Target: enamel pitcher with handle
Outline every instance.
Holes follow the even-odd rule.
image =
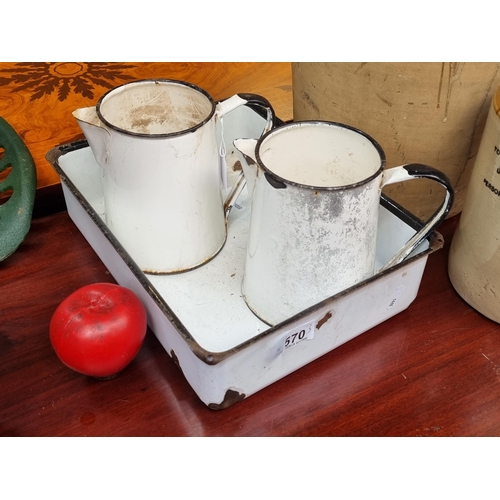
[[[227,216],[232,205],[244,185],[244,179],[240,178],[229,194],[225,196],[225,167],[223,142],[217,138],[217,123],[221,123],[225,114],[243,105],[257,106],[267,108],[267,122],[263,133],[272,128],[275,118],[271,105],[265,98],[254,94],[237,94],[217,104],[206,91],[192,84],[180,81],[160,79],[156,80],[140,80],[116,87],[102,96],[95,107],[80,108],[73,112],[103,173],[102,178],[106,225],[141,269],[146,273],[167,274],[191,270],[211,260],[223,247],[227,234]]]
[[[385,155],[379,144],[365,133],[349,126],[337,123],[321,121],[304,121],[291,123],[275,128],[259,139],[238,139],[233,143],[240,156],[252,202],[252,209],[242,289],[245,302],[257,316],[269,325],[275,325],[311,306],[404,260],[432,231],[445,217],[452,205],[454,193],[448,178],[439,171],[421,164],[410,164],[385,170]],[[374,270],[380,196],[383,186],[424,177],[433,180],[445,187],[444,202],[430,219],[382,269]]]

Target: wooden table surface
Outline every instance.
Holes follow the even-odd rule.
[[[51,316],[60,302],[78,287],[95,282],[114,280],[65,212],[61,211],[35,218],[27,238],[12,256],[0,263],[0,436],[499,436],[500,429],[500,326],[480,315],[459,297],[450,284],[447,273],[448,248],[459,218],[448,219],[439,229],[445,239],[444,248],[430,255],[417,297],[408,309],[279,381],[225,410],[214,411],[204,405],[185,380],[181,372],[151,331],[135,360],[114,380],[100,381],[75,373],[61,363],[51,347],[48,331]],[[268,96],[264,85],[260,93]]]
[[[407,310],[266,388],[225,410],[215,411],[207,408],[192,390],[175,364],[151,332],[135,360],[115,380],[99,381],[77,374],[61,364],[51,347],[48,332],[50,318],[58,304],[75,289],[88,283],[114,280],[64,211],[34,220],[28,237],[15,254],[0,264],[0,290],[2,318],[0,329],[0,436],[393,436],[499,436],[500,429],[500,328],[467,305],[451,288],[446,269],[448,246],[458,219],[449,219],[439,228],[446,241],[445,248],[430,255],[417,298]]]

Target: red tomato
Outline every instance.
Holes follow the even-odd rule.
[[[56,308],[50,323],[50,340],[59,359],[70,368],[80,373],[98,378],[108,378],[116,375],[128,365],[137,354],[145,338],[147,327],[147,316],[143,304],[133,292],[127,288],[112,283],[98,283],[85,286],[72,293]]]

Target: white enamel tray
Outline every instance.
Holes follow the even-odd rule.
[[[141,298],[148,312],[148,324],[201,400],[211,409],[224,409],[256,392],[407,308],[416,297],[428,255],[444,246],[440,233],[433,232],[405,262],[329,298],[272,328],[264,324],[247,308],[240,291],[244,263],[250,211],[249,201],[245,189],[238,200],[238,205],[230,214],[227,243],[217,257],[198,269],[182,274],[166,276],[145,275],[135,264],[120,243],[106,227],[101,185],[101,170],[85,140],[53,148],[46,156],[60,176],[69,215],[118,283],[131,289]],[[380,207],[377,255],[377,267],[381,267],[415,232],[420,225],[418,220],[384,197]],[[264,118],[249,108],[244,107],[226,116],[224,125],[229,184],[237,176],[238,165],[231,149],[233,139],[241,137],[258,137],[263,128]]]

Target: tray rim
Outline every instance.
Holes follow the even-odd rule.
[[[62,182],[68,189],[111,245],[166,318],[172,325],[187,344],[195,356],[208,365],[215,365],[251,346],[268,336],[306,317],[313,311],[367,286],[383,277],[393,273],[415,261],[423,258],[440,249],[444,246],[444,237],[434,229],[427,238],[429,244],[428,248],[392,267],[335,294],[317,303],[276,325],[272,326],[249,339],[225,351],[213,352],[202,347],[196,340],[150,281],[147,276],[137,265],[120,242],[112,233],[83,195],[59,164],[59,158],[68,153],[89,147],[87,139],[83,139],[58,145],[47,152],[46,158],[60,177]],[[423,226],[423,222],[399,204],[386,195],[382,193],[380,204],[413,229],[418,230]]]

